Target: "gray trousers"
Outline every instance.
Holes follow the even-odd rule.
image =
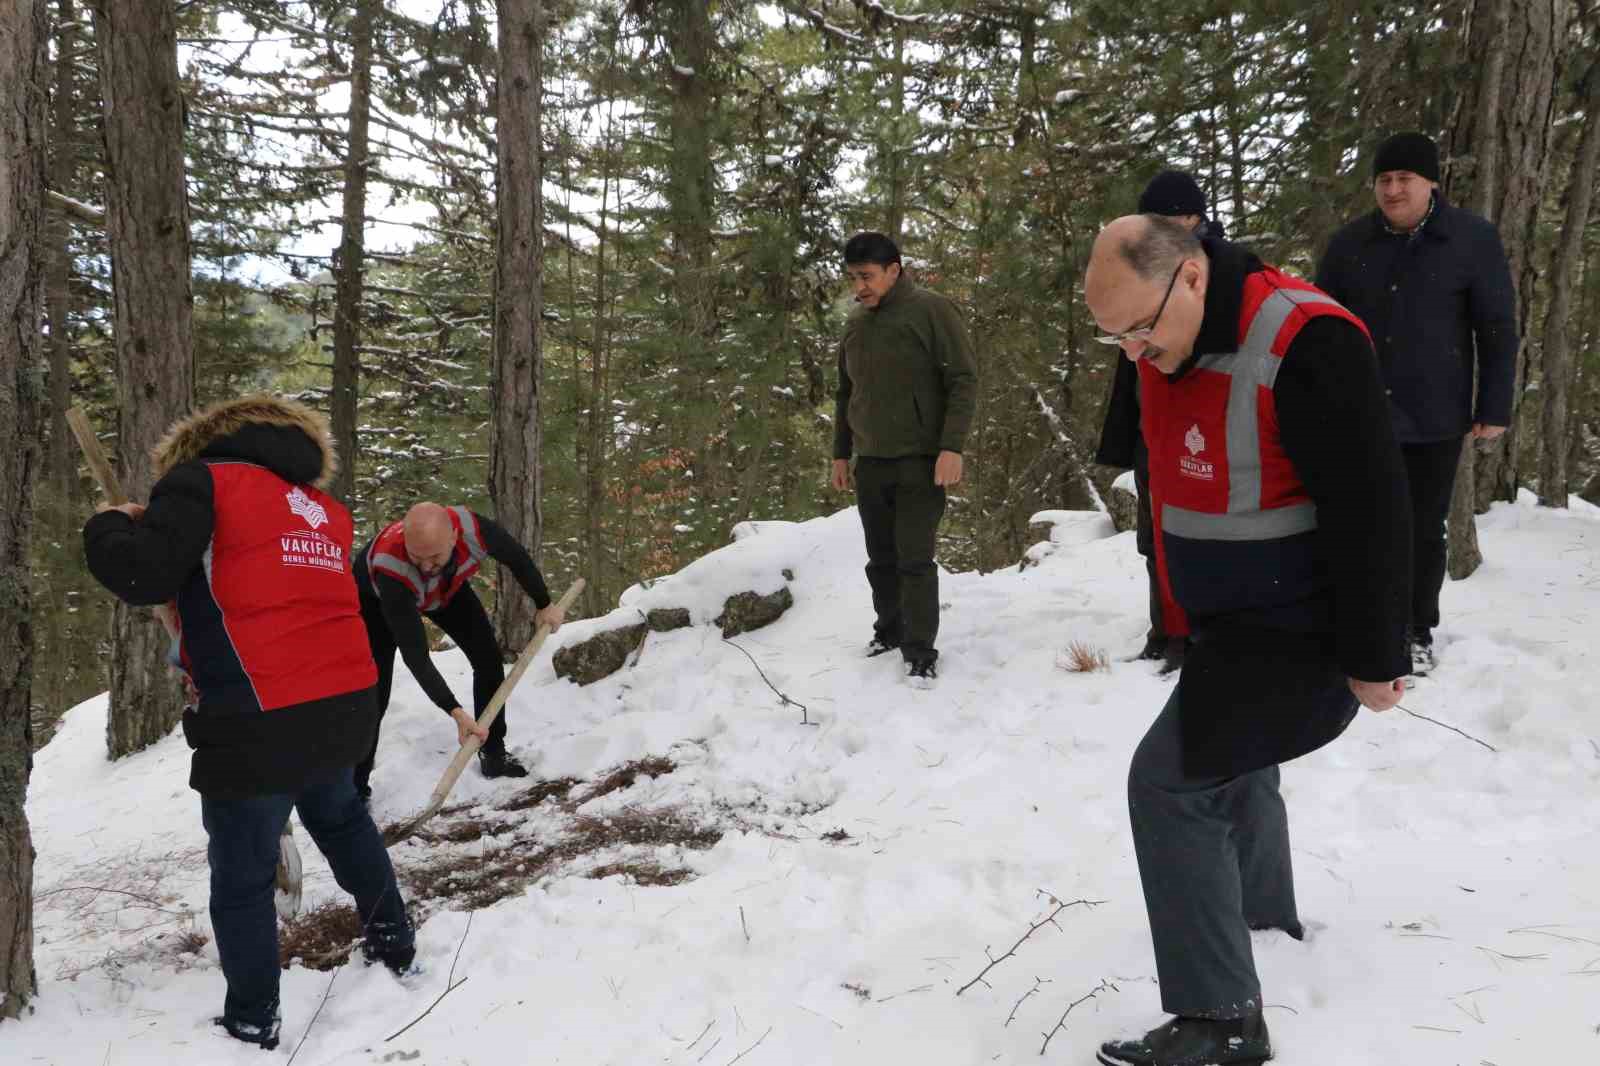
[[[1190,777],[1183,770],[1176,692],[1136,749],[1129,773],[1129,803],[1133,837],[1154,946],[1163,1010],[1174,1015],[1234,1019],[1261,1010],[1261,993],[1251,948],[1249,929],[1274,927],[1299,935],[1285,806],[1279,791],[1280,774],[1277,765],[1232,778]]]

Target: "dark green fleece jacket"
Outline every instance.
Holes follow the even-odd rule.
[[[903,275],[875,308],[858,306],[850,315],[840,347],[834,447],[834,458],[933,456],[942,451],[962,452],[976,406],[977,375],[973,346],[962,317],[951,300],[916,285]]]

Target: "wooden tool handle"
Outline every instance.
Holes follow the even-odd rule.
[[[78,442],[92,473],[110,504],[116,506],[129,502],[114,469],[106,456],[84,411],[76,405],[66,411],[65,419]],[[170,603],[151,608],[170,636],[176,637],[179,630],[175,609]]]
[[[479,721],[487,729],[498,716],[510,694],[516,686],[550,633],[549,627],[541,623],[533,637],[519,656],[511,671],[500,685]],[[481,747],[481,742],[475,735],[462,745],[444,773],[430,798],[425,817],[438,810],[471,759]],[[586,585],[581,576],[568,589],[557,604],[563,611],[568,610]]]
[[[93,475],[110,503],[114,506],[127,503],[128,499],[122,490],[119,479],[101,447],[97,437],[84,411],[79,406],[73,406],[66,412],[65,419],[77,440]]]

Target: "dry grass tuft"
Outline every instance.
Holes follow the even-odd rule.
[[[446,905],[478,909],[517,895],[539,881],[580,866],[595,853],[622,847],[709,849],[722,838],[723,829],[697,821],[691,811],[676,808],[644,809],[630,808],[605,817],[573,815],[553,843],[542,843],[529,832],[480,851],[435,854],[402,872],[411,901],[421,906]],[[601,877],[625,872],[641,884],[677,884],[693,876],[687,869],[662,867],[656,859],[615,860],[595,868],[606,873],[587,872],[587,876]]]
[[[1058,665],[1067,672],[1076,673],[1108,672],[1110,668],[1109,656],[1104,650],[1082,641],[1072,641],[1067,647],[1065,651],[1058,659]]]
[[[650,756],[645,758],[624,763],[593,784],[582,796],[581,803],[585,803],[608,794],[630,788],[640,776],[659,777],[676,770],[676,763],[663,756]]]
[[[653,861],[636,862],[614,862],[595,867],[587,876],[592,879],[602,879],[615,875],[620,875],[636,884],[654,886],[674,886],[691,878],[692,872],[684,868],[665,868]]]
[[[309,968],[327,970],[344,961],[350,947],[363,936],[362,924],[354,907],[346,903],[330,902],[281,923],[279,929],[280,965],[286,970],[297,957]]]
[[[499,809],[507,811],[525,811],[539,806],[552,798],[559,802],[567,799],[568,795],[580,782],[574,778],[559,778],[541,781],[517,794],[499,805]]]

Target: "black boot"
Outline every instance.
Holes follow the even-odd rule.
[[[1411,661],[1411,675],[1418,677],[1427,677],[1436,666],[1431,630],[1419,627],[1411,627],[1408,632]]]
[[[402,923],[375,921],[366,926],[362,948],[363,955],[371,962],[381,962],[397,975],[402,975],[410,969],[415,958],[415,939],[413,927],[408,919]]]
[[[213,1019],[213,1023],[221,1028],[231,1037],[242,1042],[255,1045],[264,1050],[273,1050],[278,1048],[281,1024],[281,1017],[275,1007],[272,1018],[266,1025],[250,1023],[222,1016]]]
[[[874,657],[896,649],[899,645],[899,641],[886,638],[881,635],[875,634],[868,644],[866,651],[867,658]]]
[[[1141,650],[1126,661],[1154,661],[1164,658],[1167,641],[1164,636],[1153,630],[1147,635],[1146,640]]]
[[[502,747],[497,749],[484,749],[479,751],[478,756],[482,773],[488,778],[511,777],[519,778],[528,776],[528,770],[517,758]]]
[[[1157,676],[1166,676],[1181,670],[1187,649],[1187,638],[1181,637],[1176,637],[1165,640],[1161,655],[1163,662]]]
[[[915,687],[931,688],[937,677],[937,671],[936,660],[931,658],[906,659],[906,669],[908,682]]]
[[[1266,1026],[1260,1012],[1240,1019],[1208,1019],[1177,1017],[1136,1040],[1113,1041],[1102,1045],[1097,1057],[1102,1066],[1260,1066],[1273,1057]]]

